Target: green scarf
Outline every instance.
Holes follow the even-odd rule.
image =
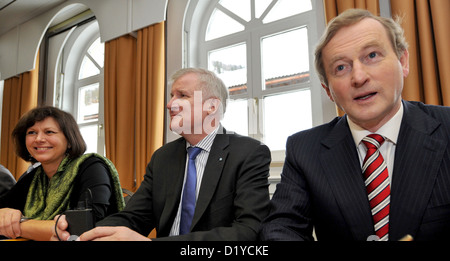
[[[119,179],[118,173],[113,163],[108,159],[96,153],[89,153],[72,160],[66,157],[61,162],[55,175],[49,180],[47,176],[44,172],[42,166],[38,167],[29,189],[24,209],[24,215],[27,217],[40,220],[51,220],[57,215],[62,213],[69,208],[70,200],[74,186],[74,181],[78,173],[79,168],[85,159],[94,156],[101,159],[108,167],[113,183],[113,194],[118,211],[121,211],[125,205]]]

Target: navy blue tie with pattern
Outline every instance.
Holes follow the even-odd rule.
[[[184,234],[189,233],[191,224],[192,224],[192,219],[194,214],[196,201],[196,191],[197,175],[195,163],[195,159],[202,149],[197,147],[189,147],[188,150],[189,159],[188,162],[188,169],[186,175],[187,175],[183,192],[181,216],[179,233],[180,235]]]

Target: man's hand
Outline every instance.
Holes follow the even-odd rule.
[[[81,241],[139,241],[151,241],[150,239],[126,227],[108,227],[97,227],[86,232],[81,235],[80,238]]]

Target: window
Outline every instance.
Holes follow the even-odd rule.
[[[100,106],[101,99],[100,92],[103,88],[102,84],[104,60],[104,44],[100,42],[99,36],[87,49],[83,57],[79,68],[78,79],[75,84],[77,101],[76,106],[77,110],[75,116],[80,128],[80,130],[87,144],[87,152],[95,152],[102,151],[104,147],[104,141],[99,140],[98,133],[102,127],[99,120],[100,110],[104,105]]]
[[[93,20],[75,25],[60,33],[52,34],[49,38],[49,68],[47,76],[47,85],[49,89],[47,91],[47,101],[52,101],[53,105],[71,113],[74,117],[78,124],[82,135],[87,145],[87,152],[94,152],[105,155],[103,125],[104,121],[103,106],[103,78],[104,56],[104,44],[100,40],[98,23],[94,18]],[[51,69],[54,65],[55,69]]]
[[[313,63],[310,47],[311,38],[315,39],[317,34],[314,26],[315,12],[313,4],[310,0],[239,0],[214,0],[206,10],[206,18],[202,21],[203,27],[198,35],[200,65],[216,72],[229,89],[230,97],[223,122],[224,128],[259,139],[269,146],[272,152],[284,150],[287,137],[298,131],[313,127],[312,110],[312,85],[310,69]],[[277,157],[273,160],[283,161],[284,156]]]

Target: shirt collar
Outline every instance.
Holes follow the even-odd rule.
[[[218,127],[215,129],[209,134],[199,142],[194,146],[197,147],[198,147],[205,151],[210,152],[212,145],[219,128]],[[186,149],[187,149],[192,146],[189,142],[186,141]]]
[[[388,122],[378,129],[376,133],[382,136],[394,144],[396,145],[401,123],[403,115],[403,102],[397,112]],[[372,132],[362,128],[355,123],[348,117],[347,118],[348,122],[354,141],[357,147],[359,145],[363,138],[372,133]]]

